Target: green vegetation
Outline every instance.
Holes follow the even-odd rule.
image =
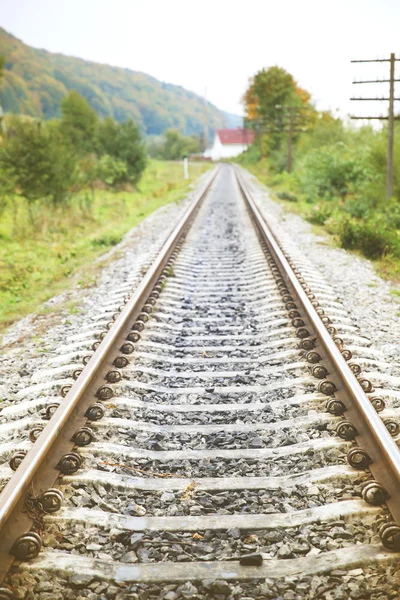
[[[305,216],[310,222],[330,233],[341,247],[359,252],[368,258],[379,261],[378,266],[383,274],[397,279],[400,275],[400,125],[396,125],[394,158],[394,180],[393,197],[386,201],[386,154],[387,136],[385,128],[379,131],[367,126],[357,128],[344,124],[342,120],[326,112],[318,113],[310,104],[305,91],[301,95],[307,110],[307,132],[296,132],[293,138],[293,167],[290,173],[285,171],[288,148],[288,135],[285,131],[268,133],[261,126],[257,130],[257,142],[238,160],[275,191],[276,198],[289,210]],[[257,73],[244,98],[247,113],[253,126],[260,124],[260,115],[268,103],[254,92]],[[263,88],[265,93],[277,94],[285,81],[287,95],[281,99],[281,106],[292,106],[297,87],[294,79],[280,77],[276,89]],[[264,70],[262,79],[268,79]]]
[[[165,132],[163,136],[152,140],[148,141],[147,146],[149,154],[151,157],[163,160],[180,160],[184,155],[197,154],[201,154],[201,139],[197,136],[181,136],[178,130],[170,129]]]
[[[8,198],[11,203],[14,192],[20,195],[31,205],[36,201],[52,205],[67,204],[75,192],[88,187],[94,195],[94,184],[98,179],[111,186],[125,184],[136,185],[146,165],[146,153],[137,126],[130,120],[119,124],[109,118],[101,122],[85,99],[72,90],[62,101],[62,119],[48,122],[41,122],[14,117],[8,120],[8,134],[4,135],[0,148],[0,198],[4,203]]]
[[[175,128],[185,135],[201,134],[204,126],[204,102],[201,97],[179,86],[165,83],[143,73],[96,63],[32,48],[28,46],[4,30],[0,28],[0,55],[5,57],[4,79],[0,93],[0,102],[5,112],[28,115],[46,120],[60,116],[60,103],[70,90],[76,90],[80,96],[86,99],[100,118],[111,117],[118,122],[133,119],[143,135],[160,135],[168,128]],[[219,128],[237,126],[239,122],[238,117],[223,112],[208,102],[207,109],[210,133]]]
[[[85,266],[85,275],[77,279],[82,287],[93,285],[94,275],[93,267],[87,268],[88,263],[119,242],[126,233],[152,212],[166,203],[178,201],[187,194],[191,181],[210,166],[206,164],[190,164],[190,181],[184,181],[182,164],[177,163],[150,161],[141,179],[139,188],[134,191],[120,191],[98,190],[94,198],[84,189],[79,193],[73,195],[67,205],[56,206],[50,211],[46,202],[26,203],[23,197],[16,197],[4,206],[0,221],[0,327],[3,328],[22,316],[26,315],[52,296],[71,285],[72,278]],[[76,312],[76,307],[72,305],[70,313]]]
[[[101,120],[86,100],[72,90],[61,102],[61,118],[43,122],[27,117],[7,117],[7,130],[0,138],[0,328],[5,326],[36,308],[39,304],[67,285],[79,267],[86,265],[85,286],[89,279],[87,271],[92,269],[90,261],[121,241],[125,233],[151,212],[165,203],[178,200],[187,192],[189,183],[183,179],[183,168],[181,164],[152,161],[146,169],[147,160],[145,147],[138,128],[131,119],[118,124],[111,117]],[[208,168],[207,164],[191,165],[191,179]]]

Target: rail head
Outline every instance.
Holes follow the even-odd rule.
[[[77,430],[85,426],[88,420],[86,413],[90,405],[95,402],[98,390],[107,383],[106,376],[107,371],[115,369],[114,362],[116,354],[126,342],[126,338],[154,286],[157,282],[176,246],[183,237],[219,171],[219,167],[215,167],[196,191],[190,205],[164,243],[159,254],[132,295],[129,300],[64,398],[50,420],[0,494],[0,583],[4,578],[16,557],[11,554],[15,540],[30,530],[33,521],[25,506],[26,493],[34,494],[52,487],[60,474],[59,464],[61,459],[73,450],[75,443],[72,438]]]
[[[400,525],[400,450],[395,442],[347,363],[338,347],[330,335],[281,248],[276,237],[250,193],[238,168],[234,167],[239,187],[262,239],[265,241],[282,272],[289,289],[293,292],[305,314],[309,328],[315,335],[326,357],[326,361],[339,380],[339,384],[336,396],[342,396],[349,417],[356,427],[358,434],[356,438],[358,444],[371,458],[370,470],[375,478],[383,487],[388,495],[386,503],[396,522]]]

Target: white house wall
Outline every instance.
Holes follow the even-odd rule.
[[[210,157],[214,162],[223,158],[231,158],[237,156],[247,149],[249,145],[243,144],[227,144],[223,145],[219,139],[217,135],[214,140],[213,146],[204,153],[204,157]]]

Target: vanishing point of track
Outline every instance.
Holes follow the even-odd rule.
[[[32,572],[77,573],[104,580],[149,585],[162,582],[241,581],[327,572],[333,565],[347,569],[364,561],[390,560],[400,548],[400,455],[395,439],[399,430],[396,418],[363,373],[340,331],[342,313],[302,262],[284,252],[261,215],[238,170],[226,165],[210,174],[136,290],[110,299],[113,316],[78,366],[78,360],[68,360],[65,371],[71,380],[36,402],[33,422],[29,401],[3,409],[13,428],[21,426],[20,437],[2,452],[2,480],[6,482],[0,497],[0,581],[6,582],[0,592],[0,600],[13,597],[7,574],[17,567]],[[314,502],[295,490],[323,484],[326,502]],[[334,528],[333,542],[325,543]],[[29,414],[29,428],[23,425]]]

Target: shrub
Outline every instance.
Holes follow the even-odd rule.
[[[281,192],[277,192],[277,197],[282,200],[286,200],[292,202],[297,202],[298,200],[296,196],[292,193],[288,191],[283,191]]]
[[[360,249],[365,256],[372,259],[377,259],[390,252],[398,252],[398,243],[396,234],[390,230],[382,219],[366,220],[357,220],[353,218],[345,218],[340,222],[338,231],[340,242],[342,247],[348,249]]]
[[[324,147],[313,150],[307,154],[299,166],[298,179],[300,188],[307,196],[308,201],[314,202],[322,198],[331,199],[337,196],[344,198],[351,188],[369,179],[370,175],[366,158],[360,151],[351,151],[342,141],[330,146]]]
[[[108,234],[104,234],[103,236],[96,238],[94,238],[91,242],[92,246],[95,247],[111,247],[117,245],[122,240],[122,236],[120,235]]]
[[[359,197],[354,197],[352,198],[346,198],[344,205],[344,210],[352,216],[358,218],[358,219],[367,217],[370,211],[371,207],[370,203],[367,199]]]
[[[312,206],[309,211],[307,215],[307,220],[312,223],[322,225],[332,216],[333,210],[334,207],[328,203],[320,203],[320,204]]]

